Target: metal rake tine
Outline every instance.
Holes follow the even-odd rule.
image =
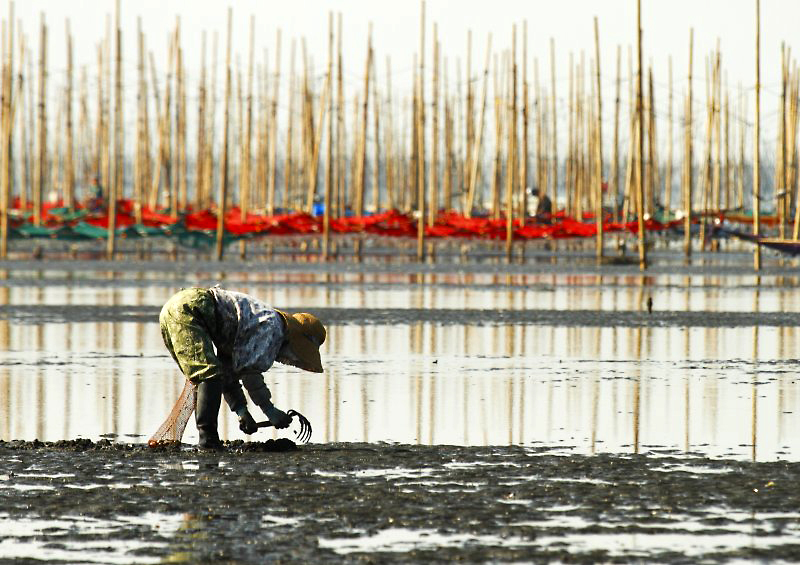
[[[304,443],[307,443],[310,439],[312,432],[312,428],[310,423],[308,419],[298,412],[292,409],[286,413],[292,417],[297,416],[300,424],[300,430],[296,434],[298,439]]]

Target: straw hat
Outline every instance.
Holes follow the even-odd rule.
[[[290,315],[279,310],[286,323],[289,344],[292,351],[297,358],[292,364],[307,371],[318,373],[323,372],[319,349],[326,339],[326,329],[316,316],[309,313],[295,313]]]

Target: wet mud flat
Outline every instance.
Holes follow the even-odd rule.
[[[383,444],[311,444],[280,452],[276,443],[229,442],[223,452],[201,452],[189,446],[151,449],[143,445],[74,440],[57,442],[0,442],[0,562],[31,563],[153,563],[165,561],[202,563],[325,562],[570,562],[574,563],[615,562],[711,563],[737,561],[792,562],[800,560],[800,463],[710,459],[697,454],[662,450],[639,454],[575,455],[541,447],[466,447]]]

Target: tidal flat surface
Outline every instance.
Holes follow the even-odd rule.
[[[800,559],[796,483],[800,453],[800,392],[796,368],[800,354],[798,268],[772,265],[757,277],[749,266],[750,257],[709,256],[688,267],[669,257],[643,275],[633,266],[580,267],[567,263],[505,265],[500,261],[464,264],[400,264],[384,261],[322,263],[310,262],[11,261],[0,263],[0,552],[0,560],[45,559],[70,563],[201,562],[326,561],[539,561],[790,562]],[[246,438],[223,407],[219,431],[230,447],[224,454],[199,453],[188,447],[198,439],[190,422],[182,449],[150,452],[145,443],[169,412],[184,382],[161,342],[157,319],[161,305],[180,287],[216,285],[253,294],[281,309],[318,313],[330,330],[322,351],[326,372],[316,376],[278,365],[265,375],[277,405],[305,413],[315,429],[310,443],[291,453],[268,453],[258,448],[274,431]]]
[[[667,563],[796,562],[800,555],[798,463],[711,459],[681,452],[652,451],[645,455],[600,454],[592,456],[556,453],[546,448],[515,446],[475,447],[341,443],[311,444],[286,453],[258,452],[259,444],[231,442],[223,453],[203,453],[190,448],[158,449],[108,442],[0,443],[0,559],[23,563],[108,563],[421,562],[662,562]]]

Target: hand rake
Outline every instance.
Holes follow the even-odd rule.
[[[308,419],[295,410],[291,409],[285,413],[292,418],[296,417],[300,423],[300,430],[294,432],[299,441],[306,443],[309,441],[312,433],[312,428]],[[257,422],[257,428],[271,427],[275,425],[268,420],[267,421]]]

